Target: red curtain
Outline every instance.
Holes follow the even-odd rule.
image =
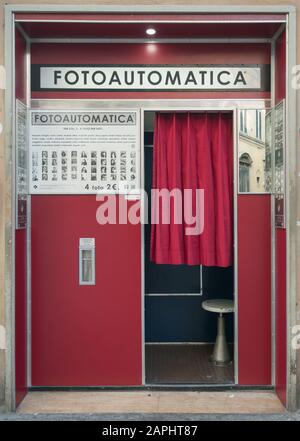
[[[170,198],[170,223],[162,223],[162,214],[166,207],[162,198],[152,197],[151,254],[150,259],[157,264],[180,264],[214,266],[226,267],[232,265],[233,253],[233,158],[232,113],[205,113],[157,113],[154,132],[153,175],[152,190],[159,190],[166,189],[170,191],[178,188],[182,193],[182,217],[183,221],[180,225],[175,219],[174,211],[175,203],[173,197]],[[185,230],[188,225],[185,221],[185,197],[184,189],[192,189],[192,202],[193,214],[196,215],[196,189],[204,189],[204,213],[202,212],[204,223],[203,233],[199,234],[187,235]]]

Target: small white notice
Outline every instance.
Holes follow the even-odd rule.
[[[139,112],[135,110],[110,110],[106,111],[90,110],[31,110],[30,115],[30,194],[117,194],[135,194],[140,192],[140,127]]]
[[[80,238],[79,242],[79,246],[82,248],[95,248],[95,238]]]

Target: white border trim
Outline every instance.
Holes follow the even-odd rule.
[[[211,6],[203,5],[200,6],[196,5],[140,5],[69,5],[54,5],[48,4],[46,5],[40,4],[34,5],[6,5],[7,9],[12,12],[20,12],[53,13],[58,12],[73,13],[77,12],[88,13],[97,13],[101,12],[109,14],[125,13],[133,13],[137,14],[141,13],[153,15],[157,13],[162,14],[198,14],[210,13],[215,14],[227,14],[234,13],[241,14],[241,5],[209,5]],[[243,14],[249,13],[258,14],[274,14],[295,13],[296,10],[294,6],[290,5],[274,5],[270,6],[243,5]]]
[[[4,290],[6,323],[5,324],[7,338],[5,356],[5,407],[8,411],[15,409],[16,403],[15,352],[15,183],[15,156],[14,152],[15,138],[15,43],[14,15],[7,8],[5,11],[5,56],[6,78],[5,103],[5,155],[4,153],[6,167],[5,180],[6,194],[10,193],[11,197],[9,201],[7,199],[5,212],[8,213],[9,218],[5,218],[5,272],[4,277],[5,281]]]
[[[104,38],[32,38],[30,43],[47,44],[79,44],[84,43],[91,44],[95,44],[99,43],[104,44],[153,44],[222,44],[270,44],[273,40],[270,38],[243,38],[245,39],[234,38],[173,38],[148,39],[144,38],[110,38],[112,39]]]
[[[297,234],[297,195],[298,191],[297,184],[297,171],[296,167],[297,159],[297,109],[296,92],[292,87],[292,69],[296,62],[296,16],[295,11],[288,16],[286,35],[286,108],[286,298],[287,320],[287,392],[286,401],[288,410],[296,410],[297,406],[297,350],[292,345],[292,329],[297,323],[297,286],[296,282],[297,260],[297,252],[296,248]]]

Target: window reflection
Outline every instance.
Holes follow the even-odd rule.
[[[239,160],[239,183],[240,191],[243,192],[249,192],[250,190],[250,169],[252,162],[250,155],[247,153],[243,153],[245,154],[242,154]]]
[[[92,250],[82,250],[82,281],[85,282],[92,282],[93,277],[92,270]]]
[[[239,111],[239,152],[238,156],[239,162],[239,192],[248,193],[254,193],[271,192],[271,186],[270,175],[271,171],[271,156],[270,152],[271,142],[269,138],[271,134],[271,121],[266,110],[256,109],[243,109]]]

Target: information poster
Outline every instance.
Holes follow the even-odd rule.
[[[26,228],[27,224],[27,198],[28,190],[27,167],[27,107],[23,103],[16,99],[16,229]]]
[[[275,158],[274,177],[275,210],[275,223],[276,227],[285,228],[285,109],[284,100],[275,107],[274,126],[274,154]]]
[[[273,125],[272,121],[273,117],[273,112],[269,111],[266,115],[265,120],[265,192],[269,193],[273,193],[273,180],[272,147],[272,131]]]
[[[135,110],[110,110],[106,111],[88,110],[58,110],[32,110],[30,114],[30,193],[35,194],[112,194],[116,193],[127,194],[138,194],[140,190],[140,129],[139,112]]]

